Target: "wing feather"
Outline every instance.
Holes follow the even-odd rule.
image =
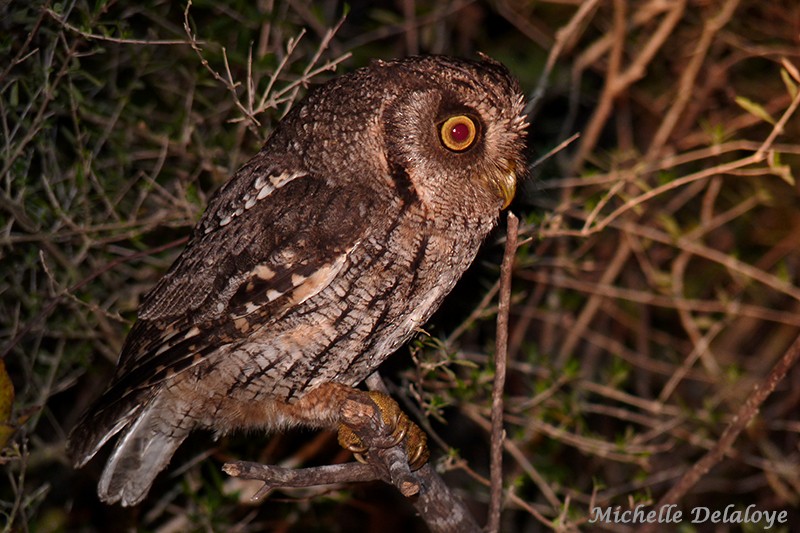
[[[141,306],[138,320],[127,337],[114,380],[98,404],[99,411],[129,395],[197,364],[220,346],[247,338],[254,320],[266,324],[285,310],[317,294],[332,281],[367,231],[367,210],[376,208],[377,200],[361,188],[333,187],[323,180],[310,175],[299,175],[292,179],[271,180],[279,185],[258,201],[240,200],[241,205],[249,205],[245,217],[243,212],[220,225],[219,205],[236,205],[229,196],[243,193],[235,187],[226,187],[214,198],[186,248]],[[297,209],[309,197],[315,197],[315,205],[328,206],[320,211]]]

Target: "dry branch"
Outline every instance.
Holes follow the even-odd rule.
[[[746,401],[739,409],[734,417],[725,429],[714,447],[710,450],[682,476],[678,482],[659,500],[657,508],[664,507],[677,502],[706,474],[730,452],[734,443],[739,435],[754,419],[758,414],[761,406],[764,402],[775,390],[777,386],[785,377],[788,372],[800,359],[800,336],[794,342],[765,378],[754,386]],[[656,531],[658,526],[654,524],[648,524],[641,530],[645,533]]]
[[[447,486],[429,463],[415,472],[410,471],[404,442],[393,445],[392,429],[384,423],[378,408],[368,396],[362,395],[348,399],[342,411],[344,423],[356,433],[370,452],[365,458],[367,464],[353,463],[298,469],[292,469],[241,461],[223,464],[223,470],[231,476],[264,481],[264,485],[252,498],[259,499],[276,487],[304,487],[340,483],[375,481],[380,480],[394,485],[404,496],[409,497],[422,518],[433,533],[476,533],[481,530],[464,504]]]
[[[519,222],[517,217],[509,211],[507,217],[507,228],[505,249],[501,267],[495,355],[495,373],[492,392],[491,423],[491,451],[490,472],[491,486],[489,516],[486,531],[493,533],[499,531],[503,497],[503,474],[502,461],[505,432],[503,428],[504,406],[503,396],[505,387],[508,345],[508,326],[511,297],[511,282],[515,252],[517,248],[517,241]]]

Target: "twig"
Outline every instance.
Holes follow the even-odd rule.
[[[800,91],[792,98],[792,102],[775,125],[770,133],[758,150],[755,155],[758,158],[763,158],[778,135],[782,134],[784,131],[784,126],[800,105]]]
[[[635,236],[651,240],[680,249],[684,249],[700,257],[719,264],[732,271],[759,282],[800,302],[800,289],[791,283],[784,280],[778,276],[764,271],[734,257],[685,237],[676,238],[664,231],[639,225],[632,222],[611,221],[610,226]],[[541,229],[539,233],[539,238],[547,238],[569,236],[576,236],[585,237],[583,230],[575,230],[561,229],[557,230]],[[566,215],[580,219],[585,219],[584,212],[576,209],[570,209],[565,212]],[[604,278],[601,282],[608,283]],[[595,230],[590,230],[590,235]]]
[[[212,67],[203,54],[203,50],[191,27],[189,15],[193,0],[189,0],[184,11],[184,22],[183,26],[191,47],[197,55],[202,66],[219,82],[225,87],[230,94],[234,104],[243,116],[229,120],[232,122],[247,121],[249,127],[255,134],[262,123],[255,117],[268,109],[275,108],[282,104],[287,103],[282,115],[286,114],[301,88],[307,85],[310,80],[323,72],[335,70],[339,63],[349,58],[352,54],[346,53],[317,66],[324,52],[328,49],[335,34],[344,23],[345,17],[343,15],[336,24],[326,32],[314,55],[308,63],[299,78],[278,90],[275,89],[275,83],[288,65],[298,45],[305,34],[303,28],[296,37],[288,39],[286,46],[286,52],[267,82],[267,87],[254,108],[257,84],[252,72],[252,49],[249,54],[247,67],[248,71],[244,95],[246,105],[239,96],[239,88],[244,84],[235,80],[228,58],[226,48],[222,47],[223,62],[225,69],[224,76]]]
[[[716,15],[706,20],[702,33],[686,67],[683,71],[676,89],[675,99],[669,110],[664,117],[648,149],[645,160],[655,160],[669,138],[679,120],[683,114],[690,99],[695,94],[694,87],[696,80],[716,36],[730,20],[739,3],[739,0],[728,0]]]
[[[228,75],[227,79],[225,78],[211,66],[208,60],[204,57],[201,42],[197,40],[196,36],[192,30],[189,17],[190,10],[193,2],[189,0],[184,10],[184,30],[190,41],[190,45],[197,55],[203,67],[218,81],[228,90],[237,108],[256,126],[260,125],[253,115],[249,112],[239,99],[237,93],[237,87],[241,84],[233,80],[231,72],[228,63],[226,51],[224,47],[222,48],[223,56],[225,62]]]
[[[0,85],[4,86],[6,77],[14,67],[23,62],[28,58],[34,55],[38,50],[38,48],[28,51],[29,47],[34,38],[38,33],[43,21],[46,12],[43,10],[29,32],[25,40],[12,60],[8,62],[0,75]]]
[[[491,488],[488,520],[486,531],[493,533],[499,531],[501,510],[503,501],[503,477],[502,466],[503,444],[505,436],[503,425],[504,404],[503,397],[506,375],[508,339],[508,325],[511,294],[511,280],[514,260],[517,244],[519,222],[516,216],[509,211],[507,218],[507,237],[501,269],[495,356],[495,375],[493,384],[491,418],[492,425],[491,436],[491,455],[490,470]]]
[[[503,444],[505,450],[510,456],[516,460],[520,468],[529,476],[543,496],[553,508],[561,508],[563,504],[551,487],[547,484],[547,480],[536,469],[525,454],[513,440],[505,440]],[[491,420],[487,420],[478,407],[473,404],[462,409],[466,416],[480,427],[486,431],[491,431]],[[482,483],[491,487],[491,481],[475,477]]]
[[[230,476],[247,479],[264,481],[264,485],[251,497],[253,501],[259,500],[272,490],[281,487],[307,487],[331,484],[373,481],[377,479],[375,469],[370,465],[353,462],[349,463],[298,469],[288,468],[245,461],[236,461],[223,464],[222,470]]]
[[[485,315],[489,314],[490,305],[496,294],[499,288],[499,282],[496,282],[489,290],[478,305],[472,311],[468,317],[457,326],[445,340],[444,344],[449,349],[461,335],[467,331],[479,319]]]
[[[252,496],[255,501],[276,487],[304,487],[337,483],[362,482],[381,480],[394,485],[407,497],[415,496],[411,501],[432,533],[477,533],[482,531],[461,500],[451,492],[442,479],[429,464],[412,473],[409,469],[407,455],[403,443],[391,446],[392,438],[390,428],[385,424],[375,403],[367,396],[354,396],[346,401],[342,411],[343,420],[371,451],[366,457],[367,464],[351,463],[300,469],[292,469],[241,461],[226,463],[222,469],[231,476],[264,481],[264,485]],[[374,375],[369,378],[371,388],[376,388]]]
[[[122,257],[108,263],[79,282],[66,289],[65,294],[71,294],[79,290],[102,274],[111,270],[120,264],[158,253],[165,250],[184,244],[188,241],[188,237],[184,237],[157,247],[135,253],[129,256]],[[10,342],[0,353],[0,359],[4,359],[22,339],[26,335],[41,321],[44,321],[61,301],[64,296],[64,292],[55,296],[34,318],[30,320],[21,328]]]
[[[704,455],[691,469],[687,471],[659,501],[656,508],[660,508],[679,501],[683,496],[729,452],[738,436],[758,414],[761,405],[772,393],[788,372],[797,362],[800,358],[800,337],[797,338],[761,383],[756,384],[745,402],[723,432],[715,446]],[[654,531],[658,527],[653,524],[648,524],[642,529],[643,533]]]
[[[344,43],[342,48],[349,50],[364,49],[369,43],[405,33],[409,30],[409,21],[405,20],[397,23],[381,25],[376,30],[365,31],[360,33]],[[473,4],[475,0],[456,0],[449,2],[434,3],[434,6],[429,13],[423,16],[417,16],[411,21],[417,29],[428,26],[434,26],[441,21],[452,17],[461,10]]]
[[[736,140],[677,154],[666,156],[657,161],[643,162],[641,166],[637,166],[637,170],[641,175],[667,169],[675,169],[686,164],[741,151],[756,152],[763,143],[746,140]],[[562,177],[537,181],[537,190],[541,191],[545,190],[562,189],[600,185],[605,185],[619,180],[619,171],[576,177]],[[800,146],[791,144],[773,144],[770,148],[778,152],[790,154],[800,154]],[[541,161],[537,160],[531,167],[537,166]],[[789,103],[788,97],[785,103]],[[545,158],[550,154],[546,154]]]
[[[597,8],[598,0],[590,0],[583,2],[567,24],[561,27],[556,33],[556,39],[549,51],[547,61],[534,90],[524,111],[525,114],[530,115],[542,99],[547,90],[550,76],[557,60],[569,41],[576,40],[585,21]],[[505,7],[510,11],[505,17],[516,25],[520,19],[509,5]],[[506,3],[502,1],[499,5],[502,13],[502,8]]]
[[[336,32],[340,29],[346,19],[344,14],[336,24],[325,33],[314,55],[304,69],[301,77],[278,91],[270,99],[267,103],[267,107],[277,107],[279,103],[286,102],[288,104],[284,110],[283,115],[287,113],[301,86],[306,86],[309,80],[326,71],[335,71],[339,63],[343,62],[353,55],[349,52],[345,53],[319,66],[316,66],[322,55],[330,45]]]
[[[615,99],[633,84],[644,76],[647,66],[672,33],[682,16],[686,5],[686,0],[677,0],[668,4],[670,7],[656,28],[627,67],[623,68],[624,45],[627,26],[627,6],[625,2],[619,1],[614,2],[614,23],[612,31],[613,39],[609,56],[605,84],[598,104],[588,124],[583,130],[582,141],[573,159],[571,174],[578,174],[584,162],[596,145],[613,109]]]
[[[144,39],[134,39],[113,37],[84,31],[77,27],[67,22],[65,17],[63,17],[51,9],[47,8],[43,11],[66,29],[83,37],[88,40],[93,40],[123,44],[160,45],[181,45],[192,44],[192,42],[184,40]],[[200,41],[199,44],[205,44]]]
[[[735,171],[749,165],[759,163],[764,157],[754,154],[728,163],[716,165],[672,180],[667,183],[653,188],[627,201],[600,220],[596,222],[591,218],[587,218],[583,228],[585,235],[601,231],[622,214],[646,202],[667,192],[675,190],[694,182],[704,180]],[[621,179],[618,183],[625,181]]]
[[[537,167],[556,154],[562,151],[580,137],[580,133],[575,133],[563,141],[543,155],[536,159],[533,163],[529,164],[529,168],[532,169]]]
[[[601,294],[592,294],[582,309],[574,325],[570,329],[560,348],[556,361],[557,368],[563,368],[571,356],[598,313],[605,296]],[[612,285],[623,270],[632,253],[631,245],[626,241],[622,241],[600,277],[599,284]]]

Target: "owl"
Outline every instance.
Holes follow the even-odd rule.
[[[277,126],[262,149],[216,192],[181,255],[141,303],[137,319],[124,344],[112,382],[70,434],[66,447],[77,468],[85,464],[114,436],[118,436],[98,484],[98,495],[103,502],[135,505],[144,499],[155,478],[193,429],[206,428],[219,435],[241,429],[275,431],[295,425],[334,429],[341,426],[341,405],[352,394],[373,394],[354,389],[426,322],[474,259],[481,244],[515,194],[516,182],[526,168],[523,156],[526,125],[520,88],[504,66],[484,56],[475,61],[437,55],[376,62],[314,88]],[[428,458],[423,438],[408,455],[417,464]],[[421,431],[401,416],[402,434]]]

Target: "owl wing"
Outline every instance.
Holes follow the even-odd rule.
[[[273,173],[264,174],[247,164],[212,200],[186,248],[167,273],[146,298],[140,309],[139,318],[126,339],[113,382],[78,426],[70,440],[71,453],[80,465],[88,460],[106,441],[135,417],[139,406],[151,391],[150,387],[170,376],[196,365],[222,345],[246,338],[255,326],[274,320],[287,309],[315,295],[330,283],[345,263],[348,256],[369,230],[367,209],[379,209],[378,198],[363,187],[334,185],[323,179],[307,174],[288,175]],[[264,187],[271,187],[268,193],[263,193]]]
[[[180,370],[198,362],[201,356],[223,344],[246,338],[256,324],[272,319],[286,309],[315,295],[332,281],[345,262],[348,255],[368,231],[367,208],[375,209],[375,202],[366,189],[331,184],[325,180],[308,174],[253,173],[249,165],[239,172],[256,175],[250,180],[237,176],[212,201],[187,247],[170,270],[149,294],[140,308],[138,324],[129,336],[120,359],[117,378],[136,373],[136,386],[151,382],[156,375]]]

